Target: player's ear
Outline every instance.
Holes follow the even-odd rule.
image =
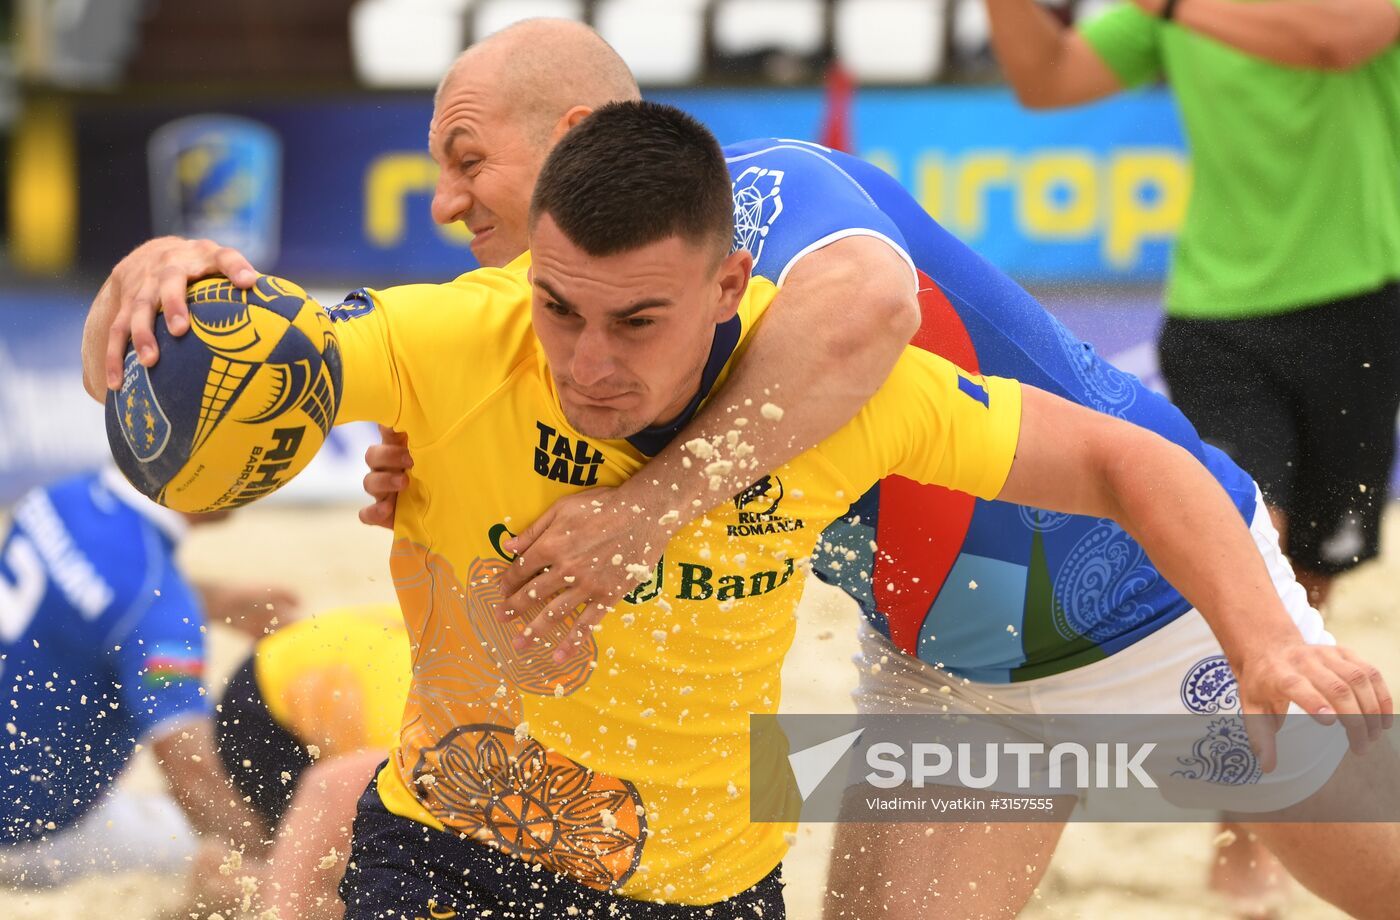
[[[569,109],[558,121],[551,132],[549,144],[551,148],[559,142],[567,132],[576,126],[593,112],[592,107],[578,105]]]
[[[737,250],[725,256],[720,262],[715,275],[715,282],[718,286],[719,298],[716,304],[716,323],[724,322],[734,316],[736,312],[749,283],[753,262],[751,254],[745,250]]]

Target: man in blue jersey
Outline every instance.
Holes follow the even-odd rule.
[[[1281,711],[1292,700],[1313,712],[1356,712],[1390,706],[1376,674],[1332,643],[1283,566],[1251,482],[1220,456],[1204,449],[1177,411],[1095,356],[1017,287],[932,223],[894,182],[867,165],[811,145],[768,140],[729,149],[741,246],[753,252],[758,271],[784,287],[731,381],[647,467],[620,489],[562,502],[508,546],[523,557],[507,582],[517,603],[551,578],[570,580],[590,601],[584,621],[595,622],[631,588],[622,567],[595,564],[618,556],[647,572],[667,540],[720,496],[747,494],[745,487],[839,426],[871,392],[907,338],[898,318],[917,303],[924,317],[919,343],[979,372],[1006,374],[1155,429],[1210,467],[1250,523],[1293,621],[1265,642],[1249,610],[1207,623],[1150,568],[1132,539],[1093,520],[1049,516],[932,491],[901,493],[904,484],[888,481],[858,503],[855,518],[830,542],[843,548],[837,563],[893,589],[851,583],[873,623],[864,640],[869,654],[905,661],[920,674],[947,660],[995,692],[1038,678],[1083,683],[1091,665],[1163,636],[1177,622],[1190,626],[1184,670],[1157,674],[1150,693],[1120,701],[1134,711],[1180,711],[1180,688],[1195,666],[1207,663],[1249,711]],[[579,28],[535,23],[509,31],[469,51],[439,89],[437,125],[453,125],[429,141],[442,170],[433,213],[442,222],[463,221],[478,234],[477,257],[498,265],[525,249],[523,215],[533,177],[551,144],[599,103],[587,93],[630,99],[625,82],[586,78],[615,74],[619,62],[599,56],[565,80],[577,58],[540,43],[556,39],[579,55]],[[99,299],[111,303],[90,331],[111,332],[106,370],[109,380],[128,333],[149,361],[151,314],[162,305],[179,328],[185,280],[214,269],[246,281],[252,269],[238,254],[209,245],[167,240],[148,244],[119,265]],[[978,888],[1004,907],[1022,891],[996,875],[1031,846],[1046,852],[1058,834],[1045,839],[998,838],[1004,846],[923,846],[945,860],[943,875],[910,874],[905,894],[923,896],[938,877],[939,904],[955,916],[993,911],[992,901],[965,898],[963,879],[996,879]],[[770,438],[744,433],[745,451],[724,463],[694,463],[686,447],[703,440],[723,453],[741,409],[775,422]],[[377,453],[367,488],[382,494],[401,486],[409,457],[400,445]],[[539,125],[536,106],[507,106],[547,85],[570,100],[549,97],[549,121]],[[1107,595],[1082,589],[1076,573],[1119,570]],[[102,341],[92,337],[85,351],[89,388],[100,391]],[[981,574],[984,602],[958,598],[954,591],[964,573]],[[1370,898],[1359,882],[1342,892],[1313,877],[1329,898]],[[1384,877],[1383,866],[1352,861],[1348,879]],[[878,709],[881,687],[863,687],[862,709]],[[873,560],[861,528],[873,528],[881,550]],[[555,610],[546,609],[534,625],[545,635]],[[914,585],[909,603],[896,592]],[[845,577],[827,562],[828,577]]]
[[[4,744],[0,744],[0,879],[11,885],[45,885],[87,873],[142,868],[184,872],[198,844],[190,829],[239,846],[255,846],[268,832],[261,819],[232,792],[213,749],[210,704],[203,685],[205,609],[198,590],[181,573],[173,555],[188,527],[217,520],[224,515],[185,516],[153,504],[110,468],[33,490],[17,501],[0,553],[0,693],[7,701]],[[113,788],[134,753],[144,745],[153,751],[175,800]],[[212,588],[213,613],[243,616],[259,592]]]

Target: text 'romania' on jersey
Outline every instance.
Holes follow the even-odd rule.
[[[748,715],[777,709],[781,663],[791,641],[805,562],[823,528],[883,474],[894,473],[991,497],[1000,490],[1010,468],[1019,428],[1019,384],[960,372],[941,358],[910,349],[872,402],[835,436],[721,504],[673,540],[653,572],[582,646],[556,665],[550,647],[518,654],[511,643],[529,617],[502,624],[493,613],[509,558],[500,545],[561,497],[593,485],[614,486],[638,470],[660,442],[655,431],[616,441],[585,438],[571,428],[560,408],[544,355],[530,328],[527,256],[503,270],[480,270],[444,285],[361,291],[332,311],[345,362],[341,420],[370,419],[404,431],[414,452],[414,474],[399,501],[391,566],[412,643],[413,679],[397,748],[377,785],[386,807],[398,814],[472,836],[594,886],[642,899],[711,904],[757,883],[781,860],[786,826],[749,823]],[[717,328],[703,387],[715,386],[774,295],[772,283],[755,280],[732,321]]]

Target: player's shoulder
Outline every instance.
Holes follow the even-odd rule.
[[[949,383],[962,371],[946,358],[924,349],[911,345],[906,345],[896,361],[895,365],[882,388],[898,389],[903,388],[922,388],[928,386],[930,382]]]
[[[411,669],[407,632],[398,605],[368,605],[322,612],[288,625],[259,640],[255,647],[258,683],[270,697],[285,702],[286,692],[302,675],[327,668],[343,673],[348,671],[364,675],[408,676]]]
[[[731,165],[751,159],[768,156],[787,156],[793,158],[812,158],[827,161],[837,153],[833,149],[810,141],[777,137],[759,137],[725,145],[723,149],[726,159]]]
[[[341,303],[326,311],[335,324],[349,323],[377,313],[393,331],[391,338],[401,357],[410,358],[427,350],[435,354],[456,354],[460,356],[496,356],[508,362],[536,348],[530,318],[529,256],[525,255],[503,268],[477,268],[445,283],[416,283],[376,289],[363,288],[353,292]]]
[[[877,418],[889,415],[905,416],[911,413],[921,417],[930,413],[939,417],[957,405],[969,400],[989,410],[992,397],[987,377],[968,371],[941,355],[910,345],[905,347],[890,374],[867,406],[868,414]]]
[[[128,484],[113,467],[65,478],[26,493],[15,505],[13,520],[35,540],[54,549],[70,549],[101,556],[128,554],[140,547],[140,541],[130,539],[140,531],[157,527],[157,520],[174,528],[175,514],[152,503]],[[140,509],[139,502],[150,505],[149,509]]]
[[[530,255],[526,253],[506,266],[498,268],[481,268],[462,274],[444,286],[433,296],[481,314],[481,319],[494,335],[509,331],[520,332],[530,330]]]
[[[382,309],[396,318],[427,319],[452,315],[441,311],[451,311],[493,324],[509,324],[523,314],[528,314],[529,302],[528,257],[523,257],[503,268],[479,268],[465,273],[445,283],[418,283],[379,288],[360,288],[350,293],[339,303],[326,309],[333,322],[349,322]]]
[[[737,190],[746,183],[754,183],[766,176],[771,176],[769,182],[781,182],[789,173],[809,181],[814,179],[858,185],[845,167],[857,159],[850,155],[809,141],[771,137],[753,139],[723,147],[726,160]]]

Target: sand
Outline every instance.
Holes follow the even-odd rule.
[[[385,562],[389,534],[359,525],[352,507],[296,508],[283,506],[242,510],[228,522],[195,530],[182,551],[189,573],[197,578],[285,584],[300,592],[303,612],[393,599]],[[1136,920],[1202,920],[1225,916],[1202,889],[1214,829],[1205,825],[1073,825],[1069,827],[1037,897],[1024,918],[1132,918]],[[855,673],[848,660],[854,651],[855,606],[844,596],[812,579],[800,609],[798,637],[785,669],[784,710],[794,712],[848,712]],[[0,919],[33,920],[100,915],[109,920],[189,918],[181,878],[138,873],[90,878],[58,890],[34,892],[0,891]],[[1394,635],[1400,616],[1400,516],[1393,508],[1387,519],[1387,556],[1342,579],[1336,590],[1328,621],[1340,641],[1365,652],[1400,687],[1400,645]],[[785,864],[789,915],[796,920],[819,918],[831,826],[803,826]],[[242,659],[248,641],[228,629],[211,630],[211,677],[223,677]],[[1343,915],[1301,892],[1288,916],[1300,920],[1320,920]],[[152,764],[139,758],[124,781],[144,789],[158,789],[161,781]]]

